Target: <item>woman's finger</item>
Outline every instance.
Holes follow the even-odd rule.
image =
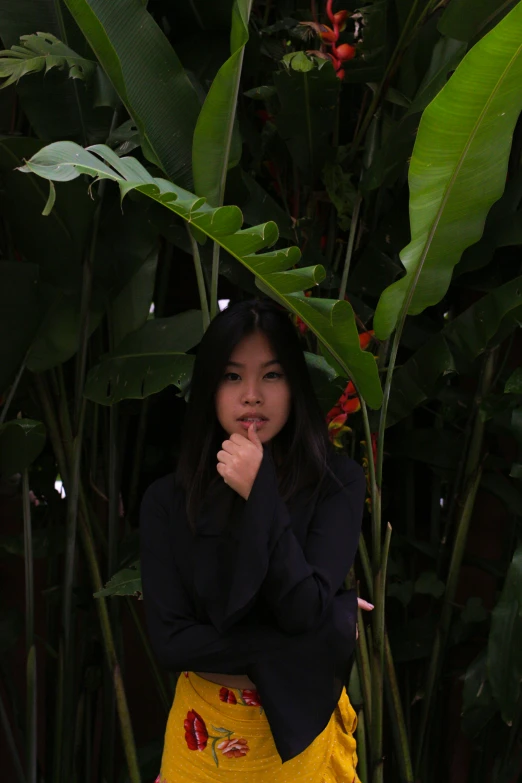
[[[359,608],[366,611],[370,611],[374,609],[374,605],[361,598],[357,598]]]

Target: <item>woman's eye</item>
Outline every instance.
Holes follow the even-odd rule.
[[[284,377],[283,376],[283,374],[276,371],[272,371],[266,374],[269,375],[275,376],[278,378]]]
[[[239,375],[237,373],[229,372],[224,375],[224,379],[227,380],[235,380],[235,378],[238,378],[239,378]],[[234,378],[230,378],[230,376],[234,376],[236,377]]]

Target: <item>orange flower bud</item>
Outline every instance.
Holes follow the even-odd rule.
[[[327,28],[323,30],[319,33],[322,40],[326,43],[335,43],[339,37],[337,33],[330,29],[325,26]]]
[[[336,48],[334,53],[336,57],[342,61],[350,60],[354,58],[356,51],[355,47],[349,44],[345,43]]]
[[[348,16],[348,11],[346,10],[342,10],[334,14],[333,21],[338,27],[341,27],[345,22]]]

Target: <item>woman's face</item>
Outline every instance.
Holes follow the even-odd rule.
[[[216,413],[221,426],[230,435],[235,432],[246,436],[252,418],[256,418],[258,435],[262,443],[266,443],[278,434],[288,419],[291,405],[291,396],[289,384],[284,374],[283,369],[266,336],[261,332],[255,332],[242,340],[233,351],[225,368],[225,373],[216,393]]]

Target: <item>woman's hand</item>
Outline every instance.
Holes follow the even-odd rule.
[[[358,597],[357,602],[358,600],[358,607],[363,610],[366,611],[370,611],[374,609],[374,605],[371,604],[363,599],[362,599]],[[356,623],[356,639],[357,639],[359,635],[358,630],[358,626]]]
[[[222,449],[217,454],[217,470],[224,480],[228,484],[246,500],[247,500],[263,458],[263,446],[257,434],[256,423],[252,422],[247,431],[247,438],[238,433],[234,433],[222,443]]]

